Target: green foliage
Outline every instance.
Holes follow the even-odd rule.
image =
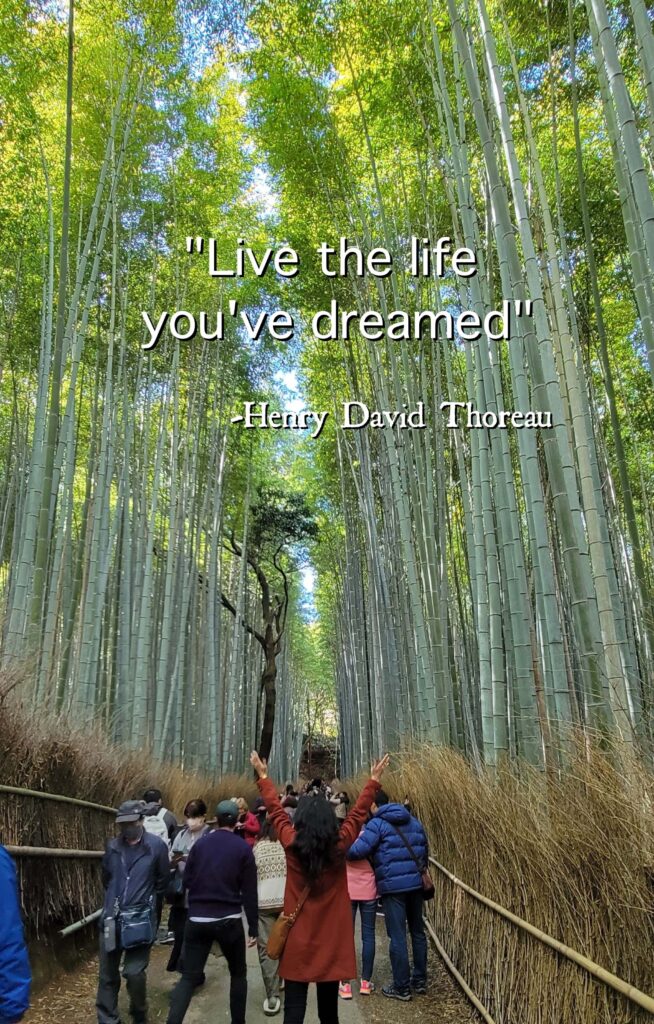
[[[267,551],[273,559],[285,548],[296,546],[308,541],[318,539],[318,528],[304,494],[294,493],[277,486],[267,486],[262,484],[257,487],[257,496],[251,507],[252,519],[252,540],[257,553]]]

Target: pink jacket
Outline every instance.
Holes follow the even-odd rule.
[[[346,862],[347,872],[347,884],[350,901],[364,901],[375,900],[377,896],[377,888],[374,870],[369,860],[363,859]]]

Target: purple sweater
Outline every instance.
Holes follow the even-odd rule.
[[[258,931],[257,873],[252,849],[241,837],[226,829],[219,829],[202,836],[191,848],[184,873],[184,885],[188,891],[188,917],[220,918],[240,913],[243,907],[247,916],[249,937],[257,937]]]

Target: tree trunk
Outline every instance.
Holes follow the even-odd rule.
[[[269,759],[272,746],[276,699],[276,688],[275,683],[277,674],[276,657],[274,643],[265,647],[265,664],[261,679],[261,689],[265,696],[264,711],[259,748],[259,754],[262,759]]]

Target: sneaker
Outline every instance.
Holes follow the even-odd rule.
[[[384,996],[402,1001],[410,1001],[412,997],[410,991],[401,991],[395,988],[394,985],[383,986],[381,991]]]
[[[421,995],[425,995],[427,992],[427,988],[426,983],[422,982],[416,984],[412,984],[412,990],[414,994]]]
[[[342,999],[347,1000],[352,1000],[352,991],[351,984],[342,982],[339,985],[339,995]]]
[[[370,995],[374,990],[374,984],[370,981],[361,978],[360,985],[360,989],[359,991],[361,995]]]
[[[170,931],[162,933],[160,937],[159,936],[157,940],[157,944],[162,945],[173,944],[175,940],[174,932]]]
[[[264,999],[263,1008],[265,1014],[271,1016],[279,1013],[281,1006],[281,1000],[277,996],[270,999],[268,998]]]

